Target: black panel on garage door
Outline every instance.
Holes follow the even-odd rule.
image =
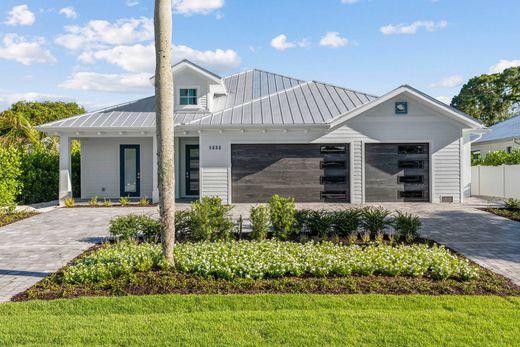
[[[232,176],[232,203],[245,203],[266,202],[275,194],[294,197],[296,202],[306,202],[335,201],[348,202],[350,198],[349,167],[349,146],[345,144],[235,144],[231,146]]]
[[[365,144],[365,202],[376,202],[429,201],[429,148],[428,144],[421,143],[409,144],[377,144]]]

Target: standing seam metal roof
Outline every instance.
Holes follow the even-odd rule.
[[[216,95],[213,104],[213,112],[178,112],[174,114],[175,125],[207,126],[218,125],[314,125],[325,124],[338,117],[377,98],[372,95],[315,81],[305,81],[260,70],[248,70],[222,79],[227,91],[227,95]],[[155,96],[146,98],[73,117],[48,123],[37,127],[42,130],[57,128],[125,128],[135,129],[155,127]]]

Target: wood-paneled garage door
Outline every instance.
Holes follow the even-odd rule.
[[[397,202],[410,201],[425,202],[429,201],[429,145],[424,143],[404,144],[379,144],[365,144],[365,202]]]
[[[348,202],[350,198],[349,165],[349,144],[232,144],[231,149],[232,177],[232,203],[253,203],[266,202],[275,194],[294,197],[296,202],[308,202],[335,201]]]

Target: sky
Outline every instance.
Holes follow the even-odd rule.
[[[381,95],[403,84],[409,84],[444,102],[449,102],[469,78],[480,74],[498,72],[508,67],[520,65],[520,28],[518,24],[519,0],[211,0],[173,0],[173,60],[188,59],[222,76],[255,68],[306,80],[316,80],[377,95]],[[154,72],[153,24],[153,0],[1,0],[0,8],[0,110],[19,100],[75,101],[92,110],[153,95],[153,88],[148,79]]]

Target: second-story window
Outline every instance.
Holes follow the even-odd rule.
[[[193,88],[185,88],[181,89],[180,90],[180,105],[197,105],[197,89]]]

